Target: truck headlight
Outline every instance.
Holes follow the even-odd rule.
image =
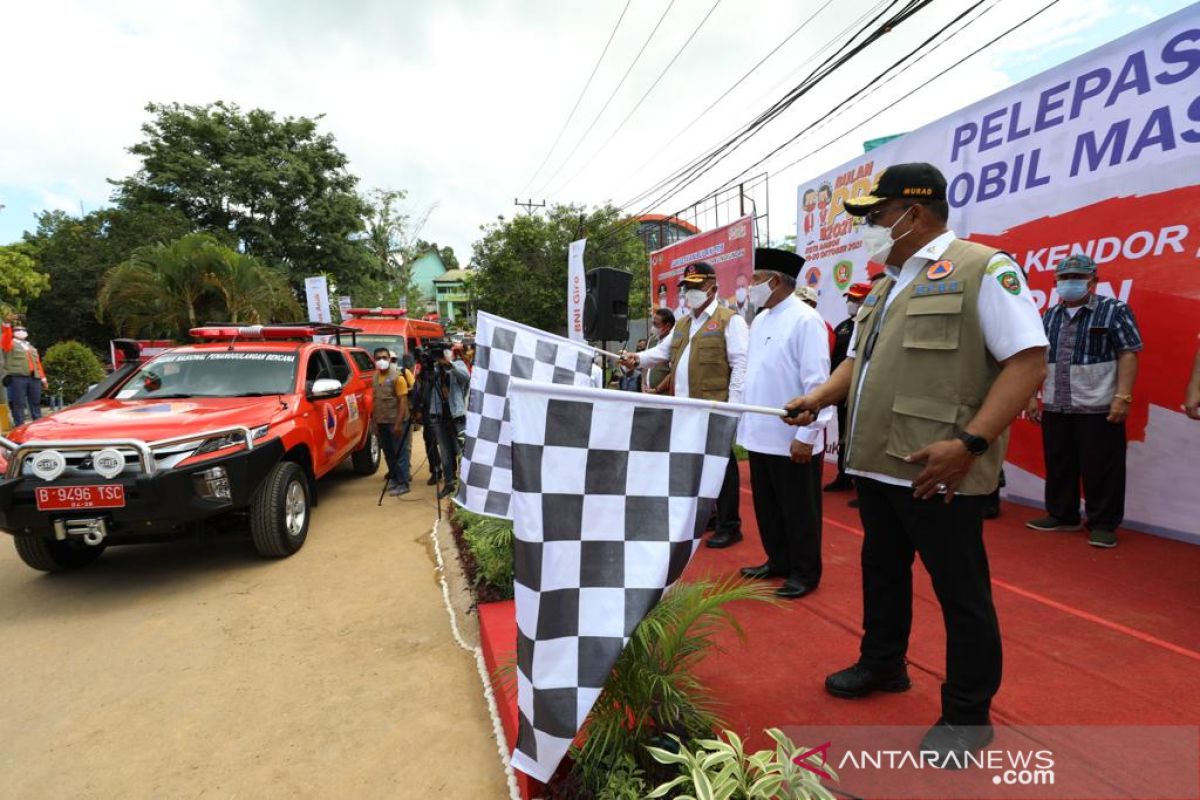
[[[246,439],[239,433],[233,433],[222,436],[207,439],[194,451],[193,456],[202,455],[230,447],[236,446],[244,443]],[[250,430],[252,439],[256,440],[266,435],[270,425],[263,425]]]
[[[227,501],[231,500],[231,488],[227,473],[223,466],[216,466],[211,468],[196,472],[193,476],[194,487],[198,496],[205,499]]]

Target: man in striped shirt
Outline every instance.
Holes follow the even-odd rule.
[[[1027,415],[1042,424],[1046,468],[1045,503],[1048,516],[1026,523],[1031,529],[1047,531],[1077,531],[1082,529],[1080,514],[1080,484],[1082,480],[1090,545],[1109,548],[1117,546],[1116,529],[1123,520],[1126,473],[1126,420],[1143,343],[1131,308],[1120,300],[1096,295],[1097,266],[1086,254],[1068,256],[1055,267],[1059,303],[1047,310],[1042,319],[1050,346],[1048,353],[1048,373],[1042,388],[1042,408],[1039,413],[1037,396],[1031,399]]]

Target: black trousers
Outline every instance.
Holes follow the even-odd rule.
[[[821,577],[822,494],[821,487],[822,461],[819,450],[808,464],[794,464],[789,457],[750,452],[749,461],[755,516],[770,568],[815,588]]]
[[[848,413],[847,405],[844,403],[836,405],[836,410],[838,426],[837,467],[837,480],[844,480],[849,478],[845,471],[845,446],[848,439],[849,433],[846,426]]]
[[[739,508],[740,500],[740,475],[735,455],[731,452],[723,482],[715,506],[716,515],[715,534],[727,533],[732,535],[741,533],[741,521]]]
[[[991,594],[989,567],[982,537],[984,497],[956,496],[949,505],[940,498],[922,500],[914,499],[911,488],[886,484],[873,479],[855,478],[860,500],[859,510],[865,533],[862,552],[864,633],[861,644],[861,663],[871,667],[893,670],[904,663],[912,621],[912,563],[917,552],[929,573],[943,613],[946,635],[946,679],[941,690],[943,718],[951,724],[975,725],[987,723],[991,699],[1000,686],[1002,667],[1001,637]]]
[[[430,475],[440,479],[442,474],[442,463],[439,452],[438,445],[438,441],[431,423],[427,418],[422,426],[422,433]]]
[[[1125,499],[1126,471],[1126,428],[1124,422],[1114,424],[1107,421],[1106,414],[1067,414],[1055,412],[1044,412],[1042,421],[1043,445],[1046,468],[1045,505],[1048,514],[1064,522],[1079,523],[1081,479],[1086,505],[1087,527],[1114,530],[1123,522]]]

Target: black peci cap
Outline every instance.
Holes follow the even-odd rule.
[[[879,176],[868,194],[844,200],[844,209],[853,216],[863,216],[885,200],[900,199],[927,202],[945,201],[946,197],[946,180],[940,171],[930,163],[919,162],[899,164],[887,167]]]
[[[805,262],[804,258],[793,252],[772,248],[756,248],[754,252],[754,270],[768,270],[781,273],[793,278],[797,278]]]

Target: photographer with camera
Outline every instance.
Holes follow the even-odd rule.
[[[444,486],[438,494],[439,499],[452,495],[457,489],[457,458],[460,438],[465,430],[466,399],[470,378],[466,364],[452,352],[450,342],[429,340],[420,351],[420,370],[414,395],[415,419],[423,424],[436,445]],[[431,452],[431,473],[433,460]]]

